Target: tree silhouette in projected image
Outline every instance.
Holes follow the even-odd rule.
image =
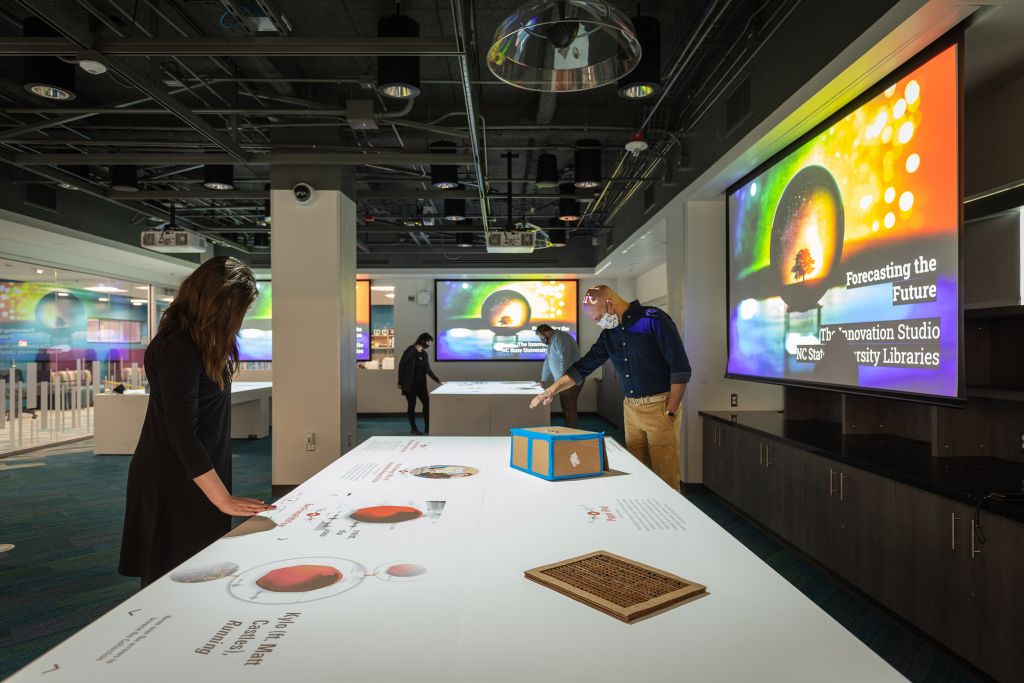
[[[812,273],[816,263],[807,247],[799,250],[796,255],[794,264],[791,270],[795,278],[805,281],[807,275]]]

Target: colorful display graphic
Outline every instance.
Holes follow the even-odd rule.
[[[59,354],[71,353],[72,357],[86,360],[113,361],[131,360],[140,362],[144,339],[148,336],[146,299],[134,301],[127,296],[62,287],[49,283],[0,280],[0,364],[7,368],[11,363],[38,362],[56,362]]]
[[[257,284],[260,294],[245,318],[238,337],[240,361],[272,361],[272,282],[262,281]],[[369,330],[370,326],[370,281],[356,281],[356,359],[364,361],[370,358]]]
[[[259,295],[245,317],[238,336],[239,358],[243,361],[272,361],[272,283],[267,281],[261,281],[257,283]]]
[[[958,47],[946,48],[897,81],[881,84],[885,89],[729,193],[729,374],[947,398],[959,396],[959,209],[960,205]]]
[[[469,360],[543,360],[546,354],[546,346],[533,330],[542,322],[577,337],[577,281],[436,281],[437,315],[437,360],[442,361]]]
[[[370,285],[370,280],[358,280],[356,284],[356,361],[366,361],[370,360]]]

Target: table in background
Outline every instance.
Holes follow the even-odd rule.
[[[129,391],[122,394],[111,393],[97,394],[94,398],[94,453],[104,455],[132,455],[137,444],[148,407],[149,395],[139,392]],[[233,382],[231,398],[232,438],[262,438],[269,435],[271,414],[272,382]]]
[[[441,681],[692,681],[881,682],[902,680],[895,670],[691,503],[663,483],[613,440],[607,440],[610,466],[622,474],[553,483],[508,468],[509,438],[372,437],[278,501],[278,509],[240,527],[21,670],[11,683],[77,681],[280,681],[284,680]],[[707,585],[707,596],[630,625],[523,578],[525,570],[597,550],[606,550]],[[461,465],[456,478],[436,465]],[[294,591],[315,579],[321,586]]]
[[[437,387],[431,394],[430,434],[441,436],[507,436],[512,427],[541,426],[550,425],[550,406],[541,406],[531,411],[529,406],[533,397],[543,391],[534,381],[453,381]]]

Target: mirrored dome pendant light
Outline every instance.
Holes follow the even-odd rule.
[[[420,93],[420,56],[403,56],[391,55],[377,57],[377,90],[383,96],[400,99],[409,99],[417,97]],[[383,38],[419,38],[419,26],[416,21],[400,13],[400,3],[396,3],[396,13],[382,18],[378,21],[377,36]]]
[[[204,165],[204,179],[203,186],[207,189],[217,191],[229,191],[234,189],[234,185],[233,166],[229,165],[209,164]]]
[[[652,96],[660,90],[661,65],[660,22],[652,16],[635,16],[631,20],[642,49],[642,57],[634,70],[618,81],[619,95],[626,99],[641,100]]]
[[[25,56],[23,63],[23,83],[25,90],[34,95],[50,100],[67,101],[75,99],[76,73],[76,65],[51,56]],[[61,37],[61,34],[39,18],[30,16],[23,21],[23,36],[27,38],[46,37]]]
[[[569,92],[593,89],[615,82],[629,74],[641,61],[641,46],[631,22],[624,14],[603,0],[543,0],[528,3],[520,7],[499,24],[487,56],[488,67],[497,78],[515,87],[539,92]]]

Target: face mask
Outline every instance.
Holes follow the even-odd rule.
[[[601,329],[606,330],[614,329],[615,327],[619,326],[619,316],[615,313],[605,313],[597,322],[597,324]]]

